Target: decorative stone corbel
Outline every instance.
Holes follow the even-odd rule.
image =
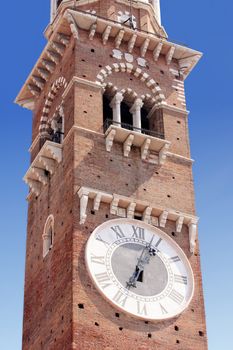
[[[177,219],[176,224],[176,232],[179,233],[181,232],[184,221],[184,217],[182,216],[181,216]]]
[[[144,210],[142,218],[144,222],[148,223],[149,225],[151,222],[151,218],[152,208],[150,207],[148,207]]]
[[[97,24],[95,23],[93,23],[90,28],[89,39],[92,40],[93,40],[94,37],[96,32]]]
[[[142,57],[144,58],[146,54],[150,41],[150,40],[148,37],[143,43],[140,49],[141,54],[141,58]]]
[[[123,148],[124,156],[127,157],[128,157],[131,150],[132,144],[134,139],[134,135],[130,134],[127,138],[125,142],[124,143]]]
[[[158,61],[158,59],[160,55],[163,45],[163,44],[161,41],[156,47],[153,52],[153,57],[155,61]]]
[[[102,36],[103,44],[103,45],[107,45],[106,44],[109,38],[112,27],[109,25],[105,28],[105,29]]]
[[[131,53],[132,53],[133,49],[134,48],[137,37],[137,34],[133,34],[128,43],[128,52]]]
[[[75,39],[79,40],[79,34],[77,25],[73,17],[70,13],[67,13],[66,16],[65,16],[70,26],[71,31]]]
[[[197,222],[191,221],[188,227],[189,227],[189,237],[190,247],[190,251],[193,255],[194,254],[196,245],[197,231]]]
[[[118,50],[120,46],[124,36],[125,32],[123,29],[119,31],[115,39],[115,46]]]
[[[98,193],[94,199],[94,205],[93,207],[94,211],[98,211],[100,206],[102,195],[101,193]]]
[[[141,158],[142,160],[146,160],[147,157],[149,152],[149,148],[151,143],[151,141],[149,138],[145,140],[141,148]]]
[[[170,65],[171,62],[175,52],[175,47],[173,46],[172,45],[168,52],[166,56],[166,61],[167,65]]]
[[[86,212],[88,203],[89,196],[89,192],[88,189],[82,187],[78,192],[78,193],[80,200],[80,224],[84,224],[86,220],[87,216]]]
[[[168,211],[164,211],[160,214],[159,219],[159,226],[161,227],[165,227],[166,225],[168,215]]]
[[[136,205],[137,204],[133,202],[129,204],[127,208],[127,218],[133,219],[134,217]]]
[[[106,138],[106,148],[107,152],[111,152],[111,151],[113,144],[114,139],[116,134],[116,130],[112,129],[109,133]]]
[[[165,163],[167,155],[168,149],[169,151],[170,144],[165,144],[164,146],[159,153],[159,164],[162,165]]]
[[[119,197],[114,196],[110,206],[110,213],[114,215],[117,215],[117,211],[119,202]]]

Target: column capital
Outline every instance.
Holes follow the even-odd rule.
[[[112,99],[110,103],[110,107],[114,108],[113,107],[117,104],[120,104],[123,100],[123,96],[121,92],[117,92],[113,98]]]
[[[144,104],[141,98],[137,98],[134,102],[134,103],[131,108],[130,111],[130,113],[133,113],[140,110],[143,106]]]

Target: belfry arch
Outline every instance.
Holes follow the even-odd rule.
[[[49,115],[52,104],[58,92],[61,88],[65,89],[66,88],[68,83],[64,77],[59,77],[53,84],[48,95],[47,99],[46,99],[42,114],[40,121],[39,132],[41,138],[45,138],[49,136],[49,127],[50,127],[48,123]]]

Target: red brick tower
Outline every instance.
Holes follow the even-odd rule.
[[[33,126],[31,151],[31,165],[24,178],[30,189],[29,197],[23,336],[23,349],[57,349],[101,350],[106,349],[207,350],[207,343],[199,251],[197,239],[197,227],[198,219],[195,215],[194,194],[188,132],[188,114],[185,101],[184,81],[200,58],[200,53],[184,46],[169,41],[160,19],[159,1],[98,0],[62,1],[51,0],[51,22],[45,32],[48,42],[16,100],[19,105],[33,110]],[[86,244],[93,231],[104,223],[112,225],[118,217],[120,224],[111,228],[118,228],[125,223],[135,228],[134,236],[143,240],[130,248],[143,247],[149,267],[164,251],[156,249],[162,240],[180,249],[178,255],[169,258],[171,268],[184,255],[186,267],[190,263],[194,276],[195,290],[191,289],[190,300],[182,306],[184,298],[174,288],[169,295],[170,303],[160,305],[162,316],[155,320],[148,316],[149,306],[137,300],[138,311],[128,312],[123,310],[129,299],[120,302],[119,292],[112,300],[102,297],[110,286],[109,276],[99,278],[99,289],[85,261]],[[155,246],[143,243],[145,230],[151,230],[161,237]],[[130,293],[134,282],[135,292],[147,267],[141,258],[137,258],[143,266],[140,271],[141,277],[134,280],[128,288]],[[174,275],[174,280],[185,289],[190,277]],[[92,253],[92,261],[97,267],[105,264],[97,250],[95,257]],[[184,308],[170,318],[168,308],[179,304]],[[116,233],[117,238],[126,238],[126,233],[121,230]],[[148,248],[153,248],[154,256],[150,256]],[[114,300],[118,302],[119,307],[114,306]]]

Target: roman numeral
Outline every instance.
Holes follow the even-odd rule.
[[[103,256],[96,256],[92,254],[91,258],[91,262],[93,263],[105,265],[105,257]]]
[[[157,242],[155,246],[157,248],[160,244],[162,242],[162,238],[160,238]]]
[[[132,236],[132,238],[136,238],[140,239],[145,240],[145,232],[144,228],[138,227],[132,225],[133,230],[134,232]]]
[[[180,261],[180,258],[177,256],[173,257],[172,256],[169,260],[170,263],[174,263]]]
[[[163,315],[164,315],[168,313],[166,309],[164,308],[162,304],[159,304],[160,306],[161,311]]]
[[[140,301],[137,301],[137,311],[138,315],[145,316],[147,316],[147,308],[145,302],[144,305],[141,305]]]
[[[174,282],[187,285],[187,278],[186,276],[178,275],[175,274],[174,277]]]
[[[101,273],[95,274],[95,278],[96,277],[98,283],[99,283],[101,288],[104,289],[108,287],[112,284],[111,281],[111,280],[108,275],[107,272],[103,272],[105,273]]]
[[[169,296],[168,297],[172,300],[178,304],[181,304],[183,302],[184,298],[180,293],[173,289]]]
[[[109,243],[102,239],[100,235],[96,235],[95,239],[96,237],[96,241],[97,240],[101,242],[108,248],[109,244]]]
[[[116,238],[119,239],[124,238],[125,236],[122,230],[118,224],[117,226],[113,227],[110,228],[114,231],[115,235],[116,233]]]
[[[113,298],[113,302],[114,301],[119,305],[123,307],[124,307],[127,299],[127,295],[126,297],[119,289],[118,291]]]

